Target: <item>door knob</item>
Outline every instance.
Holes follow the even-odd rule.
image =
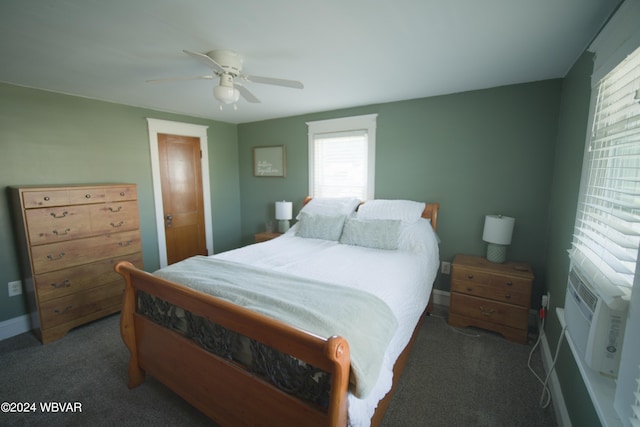
[[[166,225],[167,227],[171,227],[172,225],[173,216],[170,214],[168,215],[166,215]]]

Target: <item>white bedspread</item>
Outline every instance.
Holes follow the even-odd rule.
[[[400,250],[382,250],[342,244],[332,241],[296,237],[294,227],[287,234],[273,240],[214,255],[214,257],[276,270],[359,289],[372,293],[387,303],[398,321],[398,327],[385,353],[379,379],[366,399],[360,399],[349,393],[349,423],[353,426],[368,426],[378,403],[391,388],[395,361],[408,343],[415,327],[428,302],[439,264],[439,257],[437,239],[433,232],[433,240],[426,244],[426,250],[416,253]]]

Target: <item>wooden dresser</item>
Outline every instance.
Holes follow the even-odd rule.
[[[466,255],[457,255],[452,264],[452,273],[449,315],[449,324],[458,327],[474,326],[498,332],[508,339],[522,343],[527,343],[529,313],[531,298],[532,285],[534,277],[530,265],[525,263],[507,262],[503,264],[493,263],[484,258]]]
[[[109,185],[45,186],[10,187],[16,234],[21,259],[23,286],[26,292],[33,327],[44,344],[63,337],[70,329],[120,310],[124,285],[124,279],[114,271],[113,266],[118,260],[127,260],[142,269],[143,263],[136,184],[113,184]]]

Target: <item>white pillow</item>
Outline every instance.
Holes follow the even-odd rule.
[[[419,220],[425,208],[425,203],[406,200],[369,200],[359,207],[357,214],[359,218],[371,220],[372,219],[399,220],[407,223],[411,223]]]
[[[398,249],[399,236],[401,221],[397,220],[364,220],[354,217],[349,217],[345,223],[340,239],[340,243],[344,244],[360,246],[378,249],[393,250]]]
[[[296,217],[296,219],[300,220],[300,214],[304,212],[311,214],[317,214],[327,216],[337,216],[342,215],[347,216],[353,213],[360,203],[360,201],[356,198],[351,197],[347,198],[314,198],[305,205],[303,207],[300,212]]]
[[[398,249],[415,253],[421,253],[428,252],[429,248],[433,247],[435,239],[435,246],[440,242],[433,228],[429,219],[420,218],[422,219],[412,223],[403,223],[400,228],[398,244]]]

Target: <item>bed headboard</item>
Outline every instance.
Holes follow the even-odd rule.
[[[437,223],[439,207],[439,203],[426,203],[425,208],[422,214],[422,218],[429,219],[431,223],[433,230],[437,232]],[[306,196],[303,201],[302,206],[306,205],[312,198],[310,196]]]

